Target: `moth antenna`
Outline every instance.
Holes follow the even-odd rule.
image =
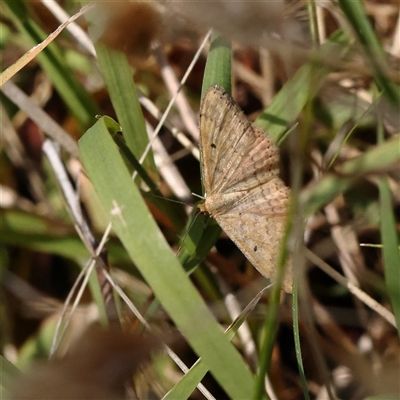
[[[156,198],[163,199],[163,200],[179,204],[193,208],[197,208],[195,207],[197,206],[189,204],[178,200],[170,199],[166,197],[161,196],[153,194],[154,193],[146,193],[147,196],[151,196]]]
[[[192,192],[192,194],[191,192],[192,196],[199,198],[205,201],[207,199],[205,197]]]

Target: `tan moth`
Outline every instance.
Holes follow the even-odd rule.
[[[279,150],[268,136],[261,130],[252,126],[242,111],[222,88],[213,85],[206,93],[202,101],[200,112],[200,146],[203,170],[203,182],[205,190],[205,202],[199,206],[201,211],[209,213],[260,273],[269,279],[274,280],[281,245],[284,232],[289,199],[289,189],[279,177]],[[282,288],[287,292],[292,292],[292,274],[291,263],[289,260]]]

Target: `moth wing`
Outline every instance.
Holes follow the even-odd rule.
[[[265,183],[278,176],[279,150],[273,143],[261,130],[253,128],[242,111],[225,91],[217,86],[213,86],[206,93],[203,99],[200,111],[200,140],[203,168],[203,182],[207,194],[226,193],[247,190]]]
[[[286,219],[284,215],[269,216],[246,213],[239,215],[232,213],[220,215],[215,217],[218,223],[225,232],[232,240],[257,270],[265,277],[274,281],[281,246],[284,233]],[[292,293],[292,263],[290,258],[286,265],[285,276],[282,287],[288,293]]]

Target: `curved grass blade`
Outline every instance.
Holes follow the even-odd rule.
[[[243,360],[235,348],[230,344],[172,252],[160,231],[136,187],[133,183],[102,118],[78,141],[84,165],[104,207],[109,213],[115,231],[137,267],[154,292],[160,302],[192,346],[194,350],[204,361],[208,368],[231,398],[246,398],[253,385],[253,379]]]

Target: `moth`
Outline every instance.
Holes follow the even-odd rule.
[[[199,206],[201,211],[209,213],[260,273],[269,279],[274,280],[286,222],[289,200],[289,189],[279,177],[279,150],[265,132],[258,128],[253,127],[241,110],[224,90],[217,86],[213,86],[205,93],[200,110],[200,146],[202,165],[203,182],[205,190],[205,202]],[[288,293],[292,293],[292,267],[290,259],[286,265],[285,276],[282,287]]]

